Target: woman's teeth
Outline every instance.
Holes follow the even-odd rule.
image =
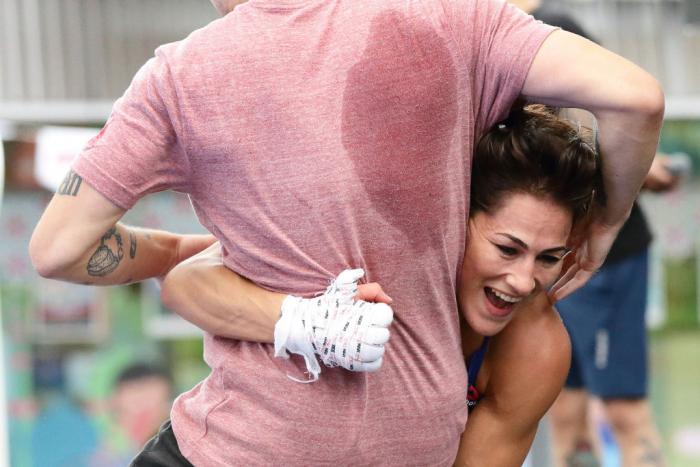
[[[510,296],[502,293],[495,290],[491,289],[495,296],[496,296],[502,300],[511,303],[516,303],[522,299],[519,298]]]
[[[487,297],[492,304],[496,307],[505,311],[511,309],[515,304],[521,300],[521,298],[511,296],[495,290],[487,286],[485,289]]]

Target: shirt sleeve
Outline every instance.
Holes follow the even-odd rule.
[[[73,170],[95,189],[115,204],[125,209],[131,208],[137,200],[149,193],[171,189],[188,193],[189,165],[182,134],[182,126],[176,90],[165,55],[161,47],[156,51],[156,55],[139,70],[124,95],[115,103],[109,119],[98,135],[89,142],[73,164]]]
[[[442,0],[447,21],[468,74],[472,105],[471,110],[477,138],[493,125],[507,116],[513,102],[520,94],[532,62],[543,41],[555,28],[536,20],[504,0]]]

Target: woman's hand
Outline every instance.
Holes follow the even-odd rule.
[[[304,357],[310,377],[307,382],[316,381],[321,371],[316,355],[328,367],[340,366],[351,371],[376,372],[381,366],[386,344],[390,338],[389,327],[393,321],[393,311],[388,305],[392,299],[375,283],[358,287],[357,283],[364,274],[362,269],[343,271],[321,296],[306,299],[289,295],[282,304],[281,315],[275,327],[274,339],[275,343],[275,355],[282,358],[288,358],[288,352],[298,354]],[[360,298],[376,301],[371,302]]]
[[[393,303],[393,299],[383,291],[382,287],[376,281],[371,283],[358,285],[358,291],[355,297],[356,300],[362,300],[368,302],[384,303],[390,305]]]

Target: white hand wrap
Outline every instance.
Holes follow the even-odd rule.
[[[287,295],[282,305],[281,316],[275,327],[275,356],[288,359],[288,352],[298,354],[304,357],[310,377],[308,381],[302,381],[290,376],[293,380],[303,382],[312,382],[317,380],[321,370],[316,354],[326,366],[332,367],[339,366],[352,371],[376,371],[381,367],[384,351],[384,345],[389,339],[389,326],[393,320],[393,313],[389,305],[354,300],[357,290],[357,281],[365,274],[362,269],[344,270],[332,283],[322,296],[308,299]]]

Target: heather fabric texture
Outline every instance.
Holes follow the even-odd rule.
[[[327,368],[315,384],[299,384],[287,379],[287,373],[305,379],[303,358],[274,359],[272,346],[205,336],[204,358],[212,370],[207,378],[175,401],[171,420],[181,451],[194,465],[451,465],[467,417],[465,368],[461,352],[455,293],[465,243],[472,147],[476,138],[505,115],[521,88],[534,54],[551,29],[497,0],[270,1],[252,0],[179,42],[162,46],[138,73],[124,96],[116,103],[107,125],[78,158],[73,169],[114,203],[127,209],[145,194],[170,188],[188,193],[200,221],[223,243],[225,265],[267,288],[307,297],[325,289],[330,279],[346,268],[364,268],[368,281],[379,281],[394,300],[395,320],[381,371],[369,375]]]

